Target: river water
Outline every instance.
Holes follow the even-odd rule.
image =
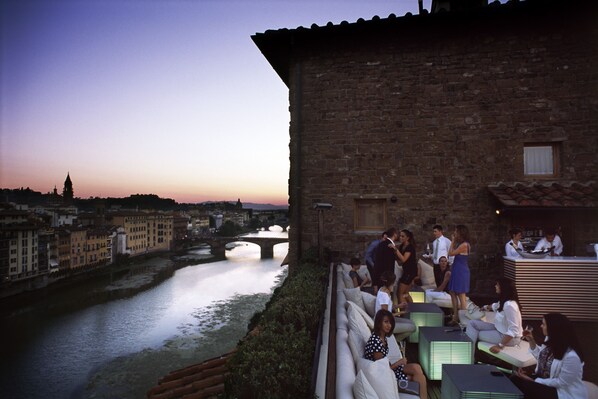
[[[0,347],[0,398],[141,398],[168,372],[217,356],[231,350],[246,333],[248,321],[255,312],[263,309],[273,290],[286,276],[286,267],[279,266],[288,250],[288,244],[280,244],[274,247],[274,258],[261,260],[259,246],[240,242],[235,248],[226,251],[227,260],[190,266],[175,271],[174,276],[155,287],[129,298],[116,300],[72,311],[46,312],[41,304],[3,320]],[[209,248],[199,248],[188,255],[199,259],[209,256]],[[76,302],[78,293],[87,287],[78,287],[65,295]],[[259,232],[263,237],[277,233]]]

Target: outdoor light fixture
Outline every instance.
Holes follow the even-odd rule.
[[[313,209],[320,210],[327,209],[331,209],[333,204],[327,203],[318,202],[313,205]]]
[[[501,214],[501,210],[500,209],[496,209],[495,211],[496,215],[500,215]]]

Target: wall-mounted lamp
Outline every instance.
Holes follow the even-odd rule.
[[[496,215],[501,215],[502,211],[501,209],[496,209],[495,211]]]

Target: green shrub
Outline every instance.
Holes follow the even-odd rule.
[[[319,265],[311,261],[302,261],[294,274],[288,276],[282,285],[273,294],[265,309],[259,316],[255,316],[250,323],[250,328],[257,324],[259,332],[255,335],[249,335],[239,343],[237,352],[232,356],[228,363],[230,374],[226,382],[226,398],[313,398],[310,388],[312,365],[320,317],[324,313],[327,278],[327,268]]]

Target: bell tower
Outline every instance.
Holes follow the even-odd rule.
[[[64,183],[63,194],[62,192],[63,197],[63,200],[65,204],[72,204],[74,195],[72,182],[70,178],[70,174],[68,172]]]

